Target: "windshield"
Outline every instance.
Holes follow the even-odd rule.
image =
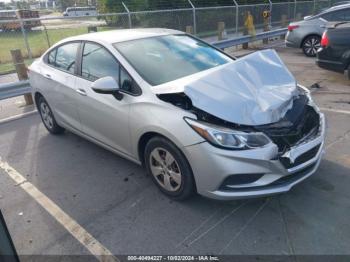
[[[209,69],[232,61],[232,58],[206,44],[187,35],[168,35],[141,39],[116,43],[113,45],[128,61],[143,78],[151,85],[158,85]]]

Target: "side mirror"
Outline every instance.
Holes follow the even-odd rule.
[[[94,82],[93,81],[92,88],[96,93],[105,94],[115,94],[119,92],[120,88],[118,82],[112,77],[108,76],[99,79]]]

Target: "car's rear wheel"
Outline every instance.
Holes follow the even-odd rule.
[[[317,53],[317,51],[321,46],[321,39],[319,36],[313,35],[312,36],[308,36],[303,42],[302,47],[304,54],[309,57],[315,57]]]
[[[38,107],[41,118],[44,124],[44,125],[50,133],[55,134],[60,134],[64,132],[66,130],[65,129],[58,125],[55,119],[51,109],[44,97],[40,97],[38,100]]]
[[[191,168],[187,160],[181,151],[170,141],[162,137],[153,137],[147,144],[145,150],[144,159],[146,168],[151,177],[154,182],[163,193],[169,197],[176,200],[184,200],[190,197],[195,191],[194,181]]]

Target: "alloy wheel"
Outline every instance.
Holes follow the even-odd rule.
[[[321,47],[320,40],[319,38],[315,36],[316,37],[310,37],[305,40],[303,47],[305,54],[309,56],[315,56],[317,52],[317,50]]]
[[[149,162],[150,160],[150,167],[152,174],[155,178],[159,185],[168,191],[172,192],[177,191],[181,187],[182,177],[181,171],[177,162],[173,156],[170,152],[163,148],[157,147],[151,152]]]
[[[43,121],[48,128],[51,129],[52,129],[54,124],[53,122],[53,118],[52,113],[50,109],[46,103],[44,102],[43,101],[40,105],[40,111]]]

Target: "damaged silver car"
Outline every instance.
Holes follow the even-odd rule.
[[[30,81],[37,106],[45,126],[52,134],[62,134],[66,129],[145,167],[149,175],[162,192],[172,198],[180,200],[187,198],[195,192],[207,197],[218,199],[231,199],[264,196],[288,191],[295,185],[308,177],[316,171],[320,163],[323,151],[325,135],[325,118],[314,103],[307,89],[299,85],[273,49],[257,52],[236,60],[207,43],[178,31],[161,29],[136,29],[95,33],[68,38],[56,44],[30,66]]]

